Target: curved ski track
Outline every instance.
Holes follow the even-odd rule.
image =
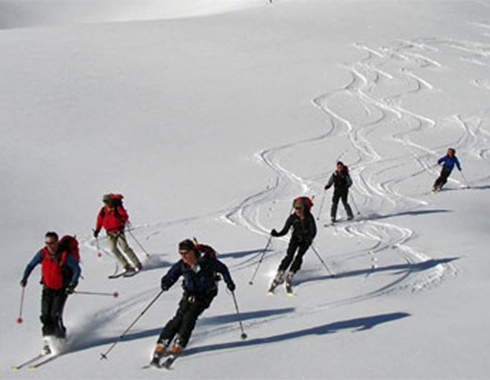
[[[490,44],[433,38],[414,41],[399,41],[388,47],[373,47],[354,44],[363,56],[361,60],[342,66],[350,73],[351,79],[347,85],[314,98],[311,102],[324,114],[326,129],[320,135],[263,150],[255,154],[255,160],[271,172],[271,182],[262,190],[249,196],[235,206],[206,215],[137,227],[133,231],[142,239],[148,240],[164,231],[167,227],[197,222],[221,220],[268,238],[268,229],[264,224],[264,218],[270,216],[278,202],[290,202],[292,198],[303,194],[317,196],[317,207],[323,194],[323,186],[331,173],[319,172],[306,179],[289,170],[281,163],[281,159],[299,147],[326,142],[330,137],[343,138],[346,147],[338,157],[325,156],[325,163],[343,159],[350,167],[354,183],[351,199],[362,213],[360,219],[325,229],[318,222],[317,249],[322,252],[319,240],[334,236],[356,241],[360,247],[355,253],[337,252],[326,257],[326,261],[339,276],[337,283],[343,281],[342,274],[348,272],[353,261],[357,263],[356,270],[366,275],[355,277],[363,286],[350,286],[356,293],[340,299],[324,299],[319,301],[314,297],[304,298],[294,313],[262,319],[261,323],[279,318],[295,318],[299,315],[320,312],[325,308],[340,306],[364,301],[392,292],[403,291],[416,292],[432,288],[457,272],[455,265],[443,260],[420,271],[416,266],[433,260],[430,253],[412,246],[416,232],[388,219],[411,212],[427,210],[431,206],[427,190],[439,172],[434,162],[450,146],[455,146],[463,160],[470,156],[490,165],[490,134],[489,129],[490,111],[483,111],[477,115],[450,115],[443,120],[435,120],[403,107],[403,100],[424,93],[437,94],[439,90],[423,76],[427,71],[433,75],[447,66],[435,58],[442,49],[462,52],[461,58],[477,65],[490,65]],[[447,125],[454,130],[459,130],[459,138],[439,146],[424,146],[424,133],[431,133],[442,125]],[[303,288],[328,288],[332,282],[322,275],[322,267],[315,268],[318,281],[305,279],[299,275],[298,298]],[[252,273],[261,253],[234,260],[231,270]],[[214,326],[202,331],[200,335],[227,331],[237,326]],[[474,86],[490,88],[488,78],[471,79]],[[425,190],[409,184],[420,177]],[[377,275],[382,267],[387,268],[388,276]],[[95,251],[95,242],[91,240],[84,244]],[[490,176],[474,179],[476,183],[490,180]],[[459,179],[451,178],[453,184],[465,185]],[[329,198],[321,216],[328,214]],[[352,103],[356,103],[355,112],[347,111]],[[304,263],[316,259],[311,252]],[[490,29],[488,25],[476,24],[477,28]],[[142,293],[144,301],[148,298],[148,291]],[[106,325],[102,314],[99,325]],[[285,239],[276,245],[285,244]],[[344,212],[340,204],[339,213]]]

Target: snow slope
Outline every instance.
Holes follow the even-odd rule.
[[[167,378],[442,378],[487,378],[488,300],[488,215],[490,112],[488,107],[490,51],[490,7],[487,2],[333,1],[277,1],[272,4],[243,0],[232,5],[216,1],[211,13],[190,2],[183,8],[171,1],[149,22],[145,8],[93,2],[76,4],[89,16],[78,19],[76,8],[33,12],[44,3],[0,3],[0,79],[0,170],[2,175],[0,243],[3,249],[0,378],[100,379]],[[237,294],[248,339],[242,342],[231,296],[224,289],[199,321],[186,353],[168,374],[141,368],[146,365],[161,327],[173,315],[182,290],[176,285],[157,302],[103,362],[98,359],[159,292],[159,279],[177,258],[176,245],[181,239],[193,236],[216,247],[238,283]],[[83,276],[78,290],[120,292],[119,299],[74,295],[69,299],[64,317],[70,334],[66,353],[38,370],[13,372],[8,369],[40,350],[38,272],[32,274],[26,294],[23,325],[16,325],[20,296],[19,281],[26,263],[41,246],[45,230],[76,234],[82,243]],[[274,239],[252,286],[248,284],[267,242],[269,229],[281,227],[290,211],[292,198],[303,194],[315,196],[314,214],[320,218],[315,248],[337,279],[333,279],[312,250],[306,255],[303,267],[296,277],[296,297],[266,296],[266,289],[287,246],[287,239]],[[117,267],[101,238],[102,258],[91,234],[102,193],[122,192],[133,224],[129,241],[145,261],[146,270],[132,279],[107,280]],[[351,201],[358,220],[325,228],[332,193],[324,193],[323,188],[338,159],[349,165],[354,180]],[[444,192],[434,196],[429,190],[438,172],[435,162],[450,147],[456,148],[465,177],[455,170]]]

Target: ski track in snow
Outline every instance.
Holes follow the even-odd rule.
[[[450,253],[439,252],[438,256],[447,258],[437,260],[428,252],[413,246],[416,232],[389,219],[408,214],[423,218],[424,213],[433,212],[427,192],[440,171],[434,164],[449,146],[455,147],[463,162],[471,158],[490,165],[490,131],[484,128],[490,119],[490,112],[473,115],[449,115],[443,120],[434,120],[404,107],[403,100],[426,93],[437,94],[439,90],[423,73],[435,75],[452,63],[439,61],[436,57],[441,50],[461,53],[460,59],[476,65],[490,65],[490,44],[452,39],[428,38],[416,41],[399,41],[387,47],[374,47],[352,44],[363,56],[360,60],[343,66],[352,78],[346,86],[320,95],[312,100],[313,105],[324,114],[326,129],[320,135],[259,151],[253,156],[256,162],[271,172],[269,183],[260,191],[250,195],[233,207],[206,215],[136,227],[132,231],[144,242],[172,227],[199,222],[224,222],[264,237],[264,245],[269,233],[265,223],[281,201],[287,203],[299,195],[316,195],[317,213],[324,187],[330,173],[318,172],[306,178],[286,168],[282,160],[296,149],[313,144],[325,143],[332,137],[343,138],[345,149],[336,157],[325,157],[325,162],[341,159],[349,165],[354,183],[350,199],[354,212],[358,207],[362,214],[358,220],[324,229],[319,221],[317,238],[341,237],[359,242],[360,248],[353,253],[333,253],[324,259],[335,271],[340,281],[354,273],[363,284],[356,288],[360,292],[341,299],[316,300],[312,297],[302,299],[303,303],[292,313],[264,317],[260,321],[248,322],[248,326],[266,323],[279,318],[299,318],[305,314],[321,312],[326,308],[338,307],[368,300],[394,292],[407,291],[413,293],[430,289],[457,273],[457,269],[451,262]],[[299,271],[297,293],[300,297],[302,289],[317,287],[328,288],[332,282],[321,275],[323,269],[319,264],[314,271],[319,281],[307,279]],[[424,134],[433,132],[442,126],[450,128],[456,139],[437,146],[424,145]],[[252,274],[262,252],[235,260],[229,269]],[[136,297],[115,310],[99,311],[97,326],[103,327],[127,306],[132,310],[139,304]],[[197,337],[237,330],[235,325],[220,326],[203,326]],[[275,239],[267,258],[279,263],[279,253],[283,254],[287,239]],[[475,86],[490,90],[489,79],[475,78],[470,81]],[[417,177],[422,177],[427,190],[410,188],[409,184]],[[462,188],[465,184],[458,177],[453,176],[448,183]],[[328,192],[321,218],[328,214],[330,193]],[[95,241],[86,239],[85,246],[96,251]],[[490,176],[474,179],[475,185],[490,180]],[[488,32],[490,25],[476,24],[474,26]],[[316,259],[311,252],[305,258],[305,264]],[[141,292],[143,300],[148,300],[147,292]],[[386,152],[386,145],[397,147]],[[357,263],[356,269],[349,269],[353,262]],[[350,104],[357,104],[353,112]],[[344,211],[339,204],[339,215]],[[260,283],[265,288],[268,284]]]

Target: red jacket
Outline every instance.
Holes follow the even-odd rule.
[[[128,214],[122,206],[118,206],[112,210],[105,206],[100,210],[97,219],[96,231],[100,231],[102,227],[109,233],[113,233],[124,229],[125,225],[129,218]]]

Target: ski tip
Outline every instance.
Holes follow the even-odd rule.
[[[270,296],[273,296],[274,294],[274,292],[273,291],[269,291],[266,293]]]
[[[14,371],[18,371],[20,368],[16,366],[11,366],[11,370]]]
[[[290,292],[287,292],[287,295],[290,297],[294,297],[294,293]]]
[[[36,369],[36,366],[35,365],[31,365],[27,367],[28,370],[32,370]]]

